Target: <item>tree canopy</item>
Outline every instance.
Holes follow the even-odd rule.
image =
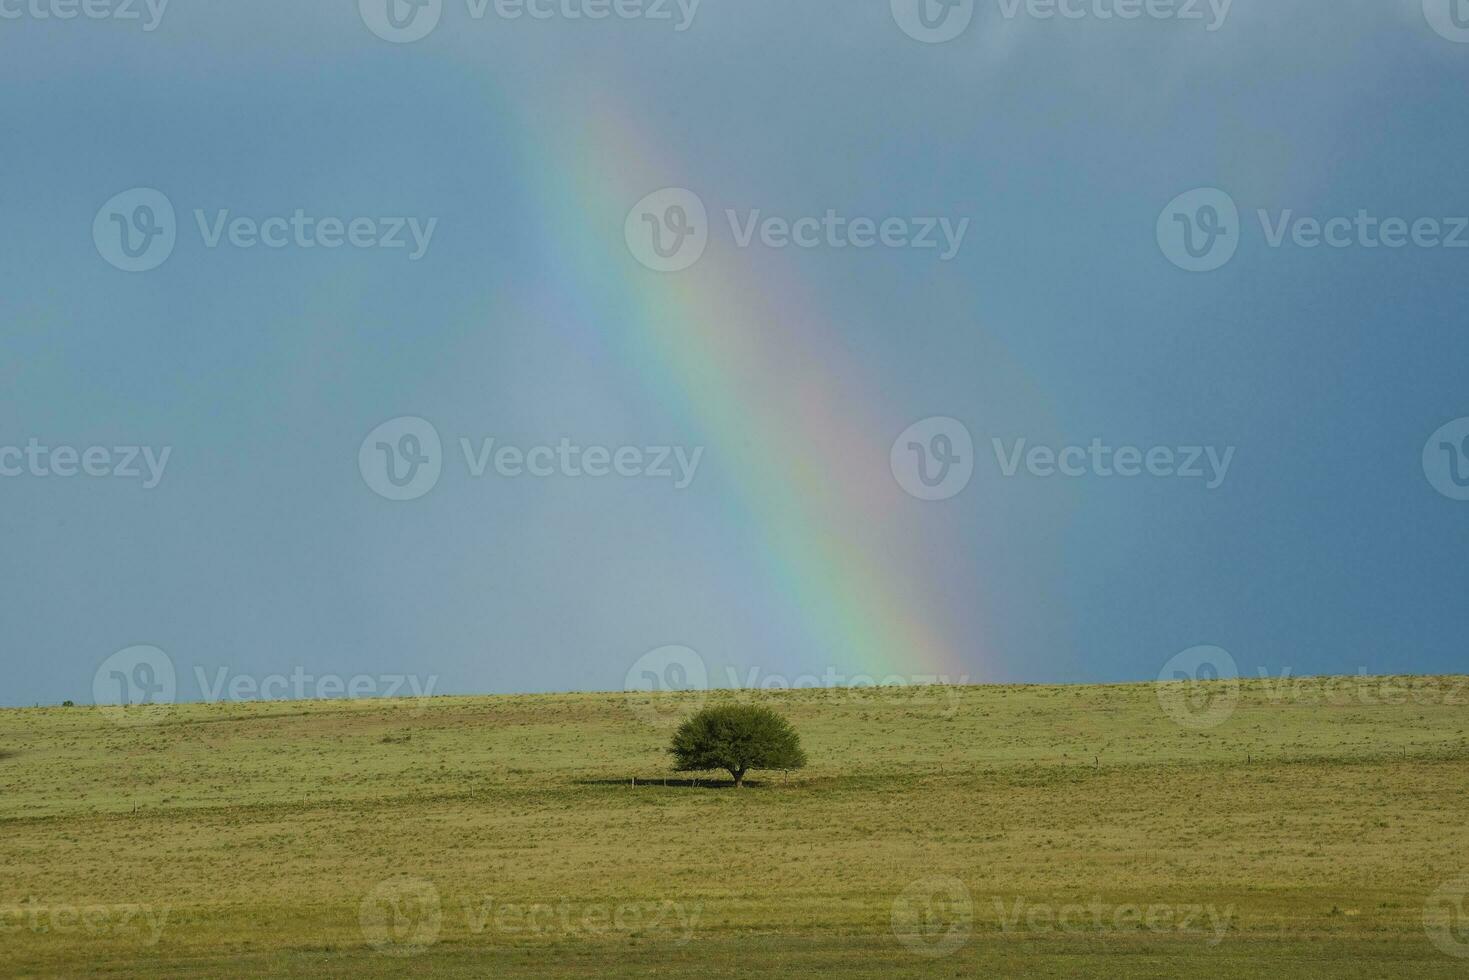
[[[746,773],[752,770],[791,770],[805,767],[807,760],[797,733],[785,719],[773,710],[762,706],[738,704],[705,708],[683,722],[673,736],[669,751],[676,758],[676,771],[700,771],[723,770],[730,772],[736,787],[742,786]]]

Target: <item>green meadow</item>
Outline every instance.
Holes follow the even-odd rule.
[[[1469,923],[1459,917],[1469,885],[1469,678],[1395,679],[1218,686],[1174,694],[1154,686],[908,688],[662,696],[651,701],[610,694],[184,705],[121,717],[94,707],[0,711],[0,970],[7,976],[208,977],[832,977],[1463,977],[1469,974]],[[665,747],[676,720],[699,705],[738,697],[775,706],[800,731],[811,765],[795,773],[754,773],[744,789],[673,773]],[[1170,704],[1209,725],[1178,724],[1163,706]]]

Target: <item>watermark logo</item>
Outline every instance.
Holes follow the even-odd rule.
[[[1469,501],[1469,416],[1448,423],[1435,432],[1424,446],[1422,457],[1423,470],[1430,484],[1443,496],[1458,501]]]
[[[969,941],[974,926],[974,906],[968,889],[961,880],[949,877],[932,877],[910,883],[892,903],[890,917],[891,930],[898,942],[917,955],[933,958],[945,957],[957,951]]]
[[[790,249],[867,250],[877,248],[936,252],[938,261],[949,262],[960,253],[972,219],[931,216],[852,217],[830,207],[822,213],[793,216],[769,214],[758,208],[741,210],[727,207],[723,213],[732,245],[741,250],[757,247],[778,251]],[[630,251],[642,265],[657,272],[679,272],[692,266],[703,255],[713,231],[704,202],[692,192],[681,188],[669,188],[644,197],[628,214],[625,224],[625,237]]]
[[[358,458],[360,472],[367,486],[382,497],[395,501],[408,501],[424,496],[436,486],[442,473],[443,459],[442,443],[435,427],[425,419],[406,416],[387,421],[375,428],[362,442]]]
[[[704,202],[690,190],[675,187],[661,190],[648,195],[638,202],[629,213],[625,222],[625,238],[629,249],[636,260],[651,270],[659,272],[678,272],[689,268],[701,258],[709,242],[709,221]]]
[[[1170,659],[1159,673],[1156,693],[1159,704],[1165,714],[1181,727],[1200,731],[1214,728],[1222,724],[1232,716],[1239,702],[1241,685],[1235,659],[1225,650],[1216,646],[1196,646],[1180,653]]]
[[[438,25],[443,12],[443,0],[359,0],[359,11],[363,21],[370,31],[383,40],[395,43],[411,43],[422,39],[434,31]]]
[[[359,922],[362,934],[370,946],[382,953],[398,956],[412,956],[423,952],[437,942],[443,921],[442,905],[438,888],[429,880],[410,876],[401,876],[380,882],[359,905]]]
[[[1368,250],[1435,249],[1469,249],[1469,216],[1381,216],[1363,208],[1351,215],[1312,216],[1289,208],[1273,210],[1261,208],[1255,210],[1264,246],[1271,250],[1294,248],[1306,251],[1360,249]],[[1157,226],[1158,243],[1164,255],[1177,266],[1190,272],[1211,272],[1230,262],[1243,242],[1245,230],[1236,202],[1222,191],[1206,187],[1178,196],[1160,215]]]
[[[556,938],[587,937],[604,938],[615,933],[644,937],[652,935],[670,939],[675,947],[692,942],[704,905],[673,900],[601,902],[578,902],[567,896],[541,901],[507,901],[495,894],[465,894],[445,902],[434,882],[419,877],[399,876],[380,883],[364,898],[358,910],[361,932],[370,946],[387,955],[406,957],[422,953],[439,941],[447,913],[457,923],[462,912],[464,931],[473,936]]]
[[[1178,195],[1159,215],[1156,229],[1157,241],[1164,255],[1176,266],[1189,272],[1209,272],[1221,268],[1233,258],[1239,246],[1241,226],[1238,208],[1231,196],[1218,188],[1201,188]]]
[[[916,41],[933,44],[943,43],[956,39],[968,29],[974,14],[975,0],[891,0],[892,16],[901,30]]]
[[[688,710],[699,710],[709,687],[708,669],[704,660],[694,649],[679,645],[666,645],[643,654],[627,671],[624,684],[625,700],[631,711],[650,724],[659,725],[678,717]],[[696,697],[674,698],[669,694],[694,692]]]
[[[971,434],[962,422],[949,417],[933,417],[918,422],[905,429],[894,442],[890,452],[890,468],[895,479],[902,489],[913,497],[927,501],[939,501],[954,498],[966,488],[973,476],[975,457]]]
[[[419,262],[429,250],[440,219],[411,216],[350,216],[316,215],[303,208],[261,218],[235,214],[230,208],[192,209],[193,225],[204,248],[211,250],[228,248],[246,251],[257,249],[337,250],[344,247],[405,252],[409,262]],[[175,210],[167,196],[151,188],[138,188],[118,194],[101,207],[94,220],[93,239],[99,254],[112,266],[128,272],[145,272],[156,268],[169,258],[176,247],[180,231]]]
[[[1458,43],[1469,43],[1469,0],[1423,0],[1423,10],[1428,23],[1436,33],[1448,40]]]
[[[676,492],[688,489],[695,480],[704,455],[704,447],[675,445],[583,445],[565,436],[554,443],[520,446],[504,443],[493,437],[474,439],[460,436],[457,443],[467,477],[478,481],[492,474],[505,479],[599,479],[616,478],[666,481]],[[435,427],[420,417],[403,417],[384,423],[367,436],[359,448],[359,468],[366,484],[375,492],[391,500],[414,500],[429,492],[442,477],[445,461],[441,440]]]
[[[1464,877],[1440,886],[1427,900],[1424,911],[1424,921],[1425,929],[1434,946],[1447,955],[1456,958],[1469,958],[1469,910],[1466,906],[1466,901],[1469,897],[1469,877]]]
[[[1236,917],[1235,905],[1179,904],[1154,902],[1112,903],[1095,896],[1086,901],[1034,902],[1023,896],[991,896],[989,904],[1000,931],[1007,936],[1030,934],[1100,935],[1145,930],[1156,935],[1171,934],[1202,939],[1210,948],[1221,945]],[[967,945],[974,931],[976,909],[966,885],[956,878],[934,877],[911,883],[892,904],[892,931],[900,943],[918,955],[935,958],[947,956]]]
[[[165,652],[155,646],[139,645],[120,650],[108,657],[96,670],[93,680],[93,698],[106,717],[119,724],[137,725],[155,721],[170,710],[177,697],[177,677],[174,662]]]
[[[173,205],[162,192],[150,188],[135,188],[115,195],[100,208],[94,220],[93,239],[99,255],[110,264],[123,271],[133,273],[150,271],[162,265],[172,254],[177,240],[177,221]]]
[[[1196,481],[1211,492],[1223,486],[1238,451],[1235,446],[1193,445],[1163,446],[1112,445],[1097,436],[1087,444],[1033,445],[1024,437],[1010,441],[997,437],[990,440],[997,472],[1004,478],[1015,478],[1023,473],[1032,478],[1103,479],[1159,478]],[[898,437],[890,450],[890,467],[896,481],[909,494],[923,500],[946,500],[962,492],[973,477],[976,461],[971,435],[963,423],[951,418],[935,417],[913,424]]]

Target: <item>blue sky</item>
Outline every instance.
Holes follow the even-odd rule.
[[[698,650],[715,676],[858,670],[770,569],[735,459],[759,459],[768,431],[719,428],[668,392],[669,376],[615,353],[635,325],[579,293],[567,242],[600,274],[651,296],[735,267],[757,282],[798,283],[804,306],[788,315],[839,326],[800,373],[739,382],[750,403],[850,368],[868,434],[841,472],[871,475],[832,491],[881,501],[882,524],[845,529],[902,602],[942,620],[953,672],[993,681],[1151,680],[1175,653],[1205,643],[1229,649],[1243,673],[1461,672],[1465,664],[1468,504],[1438,490],[1422,459],[1431,434],[1468,413],[1465,248],[1368,248],[1354,226],[1347,247],[1272,246],[1260,219],[1437,219],[1446,238],[1469,207],[1462,163],[1469,154],[1469,48],[1435,32],[1420,0],[1321,7],[1235,0],[1222,22],[1111,18],[1044,19],[979,2],[968,30],[941,45],[909,38],[886,0],[703,0],[688,27],[646,18],[510,20],[446,0],[437,29],[411,44],[380,40],[353,3],[168,4],[159,22],[37,19],[28,0],[0,22],[1,162],[0,449],[27,445],[170,448],[162,479],[0,475],[0,651],[7,666],[0,705],[89,700],[97,667],[117,649],[154,644],[178,665],[180,698],[197,698],[196,673],[434,675],[441,692],[618,689],[641,654],[672,643]],[[739,248],[723,210],[970,221],[952,260],[915,248]],[[671,479],[467,475],[458,438],[513,446],[701,447],[698,475],[682,489]],[[1224,480],[1004,474],[993,443],[1234,449]],[[425,249],[207,246],[192,212],[369,219],[377,237],[401,218],[438,219]],[[650,273],[623,240],[624,189],[692,188],[709,208],[709,255],[688,272]],[[359,448],[376,425],[401,416],[429,419],[443,438],[443,477],[426,497],[388,501],[359,472]],[[973,480],[941,502],[910,497],[889,466],[888,447],[908,426],[932,416],[959,420],[973,440]],[[135,187],[160,190],[177,211],[177,246],[157,269],[126,273],[105,260],[92,229],[108,200]],[[1236,251],[1219,269],[1189,273],[1172,262],[1157,230],[1170,200],[1197,188],[1219,188],[1238,208]],[[617,217],[577,213],[576,174]],[[633,154],[595,151],[602,124],[639,145]],[[914,553],[882,559],[886,535],[916,540]],[[758,468],[777,484],[791,460],[773,455]],[[894,649],[892,669],[933,670]]]

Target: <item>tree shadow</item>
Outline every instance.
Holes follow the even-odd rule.
[[[572,781],[574,785],[617,787],[629,789],[734,789],[734,783],[731,778],[657,778],[647,779],[639,777],[634,785],[631,777],[623,779],[577,779]],[[743,788],[759,788],[769,784],[765,781],[747,778],[743,784]]]
[[[20,752],[16,750],[12,750],[0,749],[0,761],[5,761],[19,756]]]

